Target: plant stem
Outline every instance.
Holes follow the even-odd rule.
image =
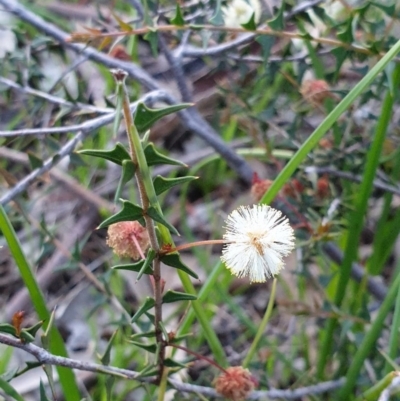
[[[136,129],[130,110],[130,105],[125,83],[127,73],[121,70],[117,70],[112,72],[121,90],[120,96],[122,96],[122,106],[126,127],[132,161],[136,166],[135,176],[137,183],[141,201],[144,212],[144,216],[151,246],[157,255],[153,261],[153,276],[154,280],[153,284],[154,298],[155,302],[154,309],[154,318],[155,336],[158,347],[157,361],[159,369],[157,382],[161,382],[164,376],[165,342],[161,325],[162,321],[162,282],[159,253],[160,249],[156,233],[154,221],[145,213],[150,206],[150,202],[149,197],[156,198],[154,189],[138,132]]]
[[[249,351],[247,355],[242,364],[242,367],[245,368],[249,365],[255,353],[260,340],[264,334],[264,332],[272,312],[273,307],[276,293],[276,289],[277,279],[274,277],[271,290],[270,297],[267,308],[261,323],[259,327],[256,335],[252,343]]]

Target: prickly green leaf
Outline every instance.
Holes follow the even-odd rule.
[[[128,32],[132,31],[132,27],[127,23],[122,20],[119,16],[114,13],[112,13],[113,16],[116,20],[122,31]]]
[[[392,4],[388,5],[383,4],[378,2],[371,1],[370,4],[380,9],[386,14],[391,17],[394,16],[395,12],[395,3],[393,2]]]
[[[146,214],[150,217],[155,221],[162,224],[163,225],[172,233],[179,236],[180,235],[176,228],[166,221],[164,217],[152,206],[147,209]]]
[[[188,337],[192,336],[192,333],[187,333],[189,334],[186,334],[179,336],[171,338],[169,340],[170,343],[178,343],[184,340]]]
[[[99,225],[99,229],[107,227],[110,225],[118,222],[143,220],[143,209],[140,207],[128,201],[121,199],[123,206],[122,210],[110,217],[104,221]]]
[[[184,167],[189,167],[184,163],[179,161],[168,157],[159,152],[158,151],[155,147],[153,143],[150,143],[145,147],[144,152],[148,166],[159,165],[161,164],[176,165]]]
[[[183,17],[183,15],[178,2],[176,5],[176,11],[175,15],[170,21],[172,25],[180,26],[184,26],[185,25],[185,21]]]
[[[215,8],[215,11],[213,15],[210,19],[209,22],[214,25],[222,25],[224,24],[223,13],[222,14],[221,0],[217,0]]]
[[[251,31],[255,31],[257,28],[257,26],[255,20],[255,15],[254,11],[249,21],[243,24],[240,25],[247,30]]]
[[[24,401],[24,399],[11,385],[0,376],[0,387],[4,392],[6,394],[11,397],[17,401]]]
[[[276,16],[268,22],[268,26],[272,29],[278,31],[280,31],[284,29],[284,10],[285,2],[283,1],[281,6]]]
[[[132,340],[140,338],[154,338],[155,336],[155,331],[153,330],[151,331],[143,332],[134,334],[129,337],[132,339]]]
[[[130,271],[139,272],[141,271],[145,263],[145,260],[142,260],[135,263],[130,264],[118,265],[112,267],[112,269],[117,270],[126,270]],[[152,269],[148,266],[143,273],[146,274],[151,274],[153,273]]]
[[[39,321],[34,325],[28,328],[24,328],[23,330],[27,332],[33,336],[34,338],[38,330],[42,327],[44,322],[43,321]]]
[[[332,49],[331,52],[335,58],[336,60],[336,64],[335,69],[337,75],[340,70],[341,72],[341,67],[344,61],[347,59],[349,52],[343,48],[339,47]],[[337,78],[336,75],[335,78]]]
[[[119,165],[122,165],[123,160],[131,160],[130,154],[121,143],[117,143],[113,150],[106,150],[86,149],[78,151],[79,154],[87,155],[102,158],[110,161]]]
[[[187,366],[187,364],[186,364],[172,360],[171,358],[167,358],[164,360],[164,364],[166,367],[173,368],[186,368]]]
[[[169,106],[163,108],[157,109],[151,109],[147,107],[144,103],[139,103],[137,107],[134,119],[134,123],[138,131],[141,133],[145,132],[148,129],[157,121],[163,117],[170,114],[174,113],[188,107],[193,105],[189,103],[186,103]]]
[[[123,160],[122,165],[122,172],[118,186],[115,193],[114,202],[117,203],[117,201],[120,197],[123,188],[126,183],[132,179],[135,173],[136,169],[136,165],[130,160]]]
[[[45,389],[41,380],[40,381],[40,401],[50,401],[46,394]]]
[[[345,22],[345,26],[344,29],[340,32],[337,33],[337,35],[338,39],[346,43],[352,43],[354,39],[353,34],[353,26],[352,22],[353,18],[351,17]]]
[[[164,303],[171,303],[181,301],[190,301],[198,299],[195,295],[186,293],[179,292],[171,290],[168,290],[164,295],[162,299],[163,304]]]
[[[156,58],[158,57],[158,37],[156,32],[155,31],[151,31],[149,32],[142,37],[149,42],[153,57]]]
[[[20,333],[19,338],[20,338],[22,342],[26,343],[30,343],[34,341],[35,341],[35,337],[33,336],[28,332],[24,329],[22,329]]]
[[[30,151],[27,152],[29,161],[32,169],[35,170],[33,169],[41,168],[43,165],[43,160],[38,157],[35,155]]]
[[[143,305],[137,310],[135,314],[132,318],[131,323],[132,323],[136,322],[139,317],[147,311],[153,307],[154,307],[155,303],[154,299],[150,297],[147,297]]]
[[[137,281],[140,280],[140,279],[145,272],[150,268],[150,265],[156,256],[156,252],[152,249],[150,249],[147,254],[146,258],[143,265],[140,270],[137,277]]]
[[[196,273],[195,273],[191,270],[181,261],[180,256],[178,253],[172,253],[160,256],[161,261],[165,264],[172,267],[179,269],[185,272],[196,279],[198,279],[198,277]]]
[[[102,364],[104,365],[108,365],[110,364],[111,356],[111,351],[113,344],[114,341],[118,332],[118,328],[117,330],[115,330],[110,339],[108,342],[107,346],[103,355],[99,358]]]
[[[147,365],[143,370],[139,372],[139,376],[137,377],[146,377],[153,376],[157,375],[158,371],[158,367],[156,367],[153,365]]]
[[[134,341],[130,341],[128,342],[139,347],[149,352],[154,353],[157,351],[157,347],[156,344],[145,344],[138,342]]]
[[[168,190],[174,186],[182,184],[189,182],[198,178],[198,177],[191,176],[187,176],[175,178],[166,178],[159,175],[154,179],[154,181],[153,182],[156,194],[158,195]]]
[[[0,323],[0,332],[6,333],[18,338],[15,327],[10,324],[6,323],[2,323],[1,325]]]

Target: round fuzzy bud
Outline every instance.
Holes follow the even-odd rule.
[[[113,248],[114,253],[121,257],[129,257],[135,260],[141,259],[144,252],[148,249],[150,244],[147,230],[138,221],[129,221],[125,222],[121,222],[110,225],[108,231],[107,245]]]
[[[324,177],[319,178],[317,182],[316,193],[318,198],[320,199],[324,199],[328,197],[330,193],[330,190],[329,181],[328,177],[324,176]]]
[[[262,180],[260,179],[258,180],[253,182],[251,189],[251,194],[253,198],[254,202],[259,202],[265,193],[270,187],[272,185],[273,181],[266,179]]]
[[[306,100],[313,104],[317,105],[321,105],[326,98],[333,97],[331,91],[330,93],[330,88],[327,82],[323,80],[306,80],[301,84],[300,92],[304,98]]]
[[[214,385],[216,391],[223,396],[229,400],[238,401],[246,399],[256,386],[257,382],[248,369],[244,369],[244,368],[240,366],[230,367],[221,375],[215,380]]]

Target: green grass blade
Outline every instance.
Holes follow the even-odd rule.
[[[381,334],[385,320],[390,311],[391,311],[397,295],[400,284],[400,275],[399,273],[391,285],[387,295],[380,308],[378,314],[369,331],[364,338],[352,360],[351,364],[346,375],[346,380],[345,384],[339,392],[338,401],[347,401],[351,399],[351,395],[360,371],[363,365],[365,360],[372,349],[375,343]]]
[[[378,165],[383,144],[392,112],[394,98],[392,93],[388,91],[383,102],[381,113],[376,129],[374,140],[368,153],[365,171],[354,210],[350,217],[349,226],[349,232],[343,261],[341,266],[339,279],[335,295],[334,302],[337,307],[340,307],[345,296],[346,288],[350,278],[351,268],[352,262],[357,258],[359,240],[365,215],[367,211],[369,197],[373,187],[373,182]],[[318,377],[322,378],[326,363],[331,351],[333,343],[333,335],[337,322],[337,318],[331,318],[328,322],[324,334],[319,358],[317,366],[317,373]],[[397,65],[393,75],[393,80],[397,86],[400,82],[400,66]]]
[[[270,204],[283,186],[289,179],[301,163],[314,148],[318,144],[320,140],[339,118],[350,106],[354,101],[373,81],[376,77],[396,55],[400,50],[400,41],[398,41],[388,52],[369,72],[348,94],[332,111],[324,120],[318,128],[314,131],[284,168],[275,180],[269,189],[264,195],[260,202],[262,204]]]
[[[0,228],[8,244],[10,251],[19,270],[25,285],[29,293],[33,305],[40,319],[45,321],[44,328],[50,320],[50,314],[47,308],[45,300],[40,288],[25,256],[22,250],[21,245],[4,209],[0,204]],[[75,401],[80,399],[80,395],[73,371],[67,368],[57,367],[57,369],[64,396],[67,401]],[[62,337],[54,325],[50,331],[50,352],[56,355],[63,356],[67,356],[67,352]]]

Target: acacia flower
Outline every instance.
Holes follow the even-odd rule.
[[[107,245],[113,248],[114,253],[121,257],[129,257],[135,260],[137,260],[144,257],[144,253],[149,247],[150,243],[148,233],[145,227],[144,227],[137,221],[127,221],[113,224],[109,226],[108,231]]]
[[[221,259],[232,273],[239,277],[249,276],[251,282],[264,282],[269,278],[278,274],[284,266],[283,257],[286,256],[293,250],[295,243],[294,233],[287,218],[282,216],[281,212],[266,205],[253,205],[252,207],[248,206],[241,206],[230,214],[226,221],[226,232],[223,237],[226,243],[222,253]]]
[[[240,28],[242,24],[245,24],[249,22],[254,13],[254,19],[257,24],[260,20],[262,12],[260,0],[230,0],[226,6],[222,8],[224,16],[224,21],[226,26],[231,27]]]
[[[256,380],[252,376],[248,369],[244,369],[244,368],[240,366],[236,366],[227,368],[225,372],[216,379],[214,383],[214,386],[217,392],[226,398],[233,401],[240,401],[245,399],[253,391],[257,384]]]

